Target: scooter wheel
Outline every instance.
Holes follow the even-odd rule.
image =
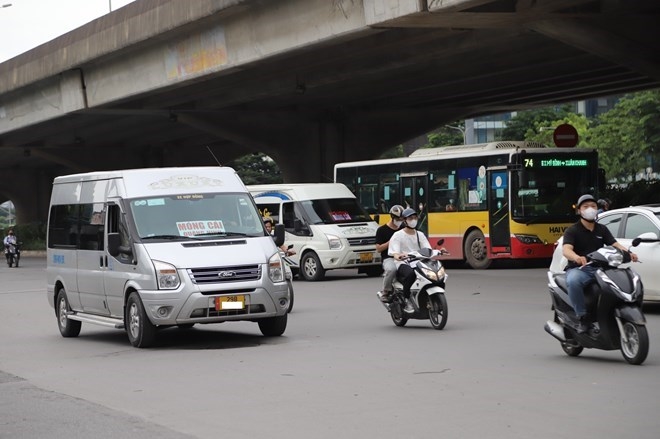
[[[408,320],[408,319],[405,315],[403,308],[404,308],[402,301],[396,298],[395,298],[391,305],[390,310],[390,315],[395,325],[401,327],[405,326]]]
[[[579,356],[582,352],[584,348],[581,346],[572,344],[565,342],[561,342],[561,346],[565,353],[569,356],[574,357]]]
[[[649,347],[649,339],[647,330],[645,326],[636,324],[629,322],[625,322],[623,326],[624,333],[622,334],[620,342],[620,347],[623,357],[629,364],[638,365],[643,363],[648,355]],[[624,341],[624,335],[625,334],[626,341]]]
[[[437,330],[441,330],[445,327],[448,317],[448,311],[447,302],[444,294],[436,294],[429,296],[428,310],[430,322],[433,328]]]

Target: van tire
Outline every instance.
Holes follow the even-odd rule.
[[[309,251],[304,254],[301,259],[300,264],[300,273],[306,281],[319,281],[324,279],[325,275],[325,270],[322,265],[319,258],[313,251]]]
[[[287,318],[288,314],[285,314],[281,316],[272,317],[268,318],[260,319],[258,321],[259,328],[263,335],[268,337],[277,336],[281,336],[285,331],[287,324]]]
[[[487,269],[491,264],[492,260],[488,258],[486,242],[483,234],[478,230],[472,230],[467,236],[464,246],[464,253],[468,264],[474,269]]]
[[[287,309],[287,313],[289,313],[292,311],[294,303],[294,295],[293,282],[289,279],[288,281],[287,279],[287,284],[289,292],[289,305]]]
[[[141,348],[151,347],[155,339],[157,328],[153,325],[146,314],[143,304],[137,292],[132,292],[129,296],[126,304],[125,313],[125,321],[126,331],[130,342],[134,347]]]
[[[57,295],[55,303],[55,311],[58,323],[58,327],[60,332],[63,337],[77,337],[81,330],[81,322],[79,321],[68,319],[66,316],[66,312],[71,311],[71,309],[66,296],[66,292],[64,288],[61,288]]]

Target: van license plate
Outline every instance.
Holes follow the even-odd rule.
[[[371,253],[361,253],[359,254],[360,262],[363,263],[368,263],[373,262],[373,254]]]
[[[215,307],[217,311],[226,310],[245,309],[245,295],[232,295],[230,296],[215,297]]]

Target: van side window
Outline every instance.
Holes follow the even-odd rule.
[[[80,229],[79,248],[82,250],[94,250],[96,251],[104,249],[104,235],[105,207],[103,203],[81,204],[80,215]]]
[[[69,204],[71,205],[58,205],[52,206],[49,214],[48,245],[49,248],[77,248],[78,238],[78,227],[79,205]]]

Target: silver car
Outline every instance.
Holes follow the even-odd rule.
[[[604,225],[608,228],[619,243],[626,247],[630,247],[634,238],[641,237],[650,240],[658,240],[660,236],[660,204],[649,204],[610,210],[599,214],[597,218],[597,222]],[[639,262],[631,265],[634,270],[641,276],[644,286],[644,302],[655,302],[660,301],[660,256],[660,242],[643,242],[632,250],[639,256]],[[557,242],[550,268],[551,272],[560,272],[564,270],[567,261],[562,254],[562,237]]]

